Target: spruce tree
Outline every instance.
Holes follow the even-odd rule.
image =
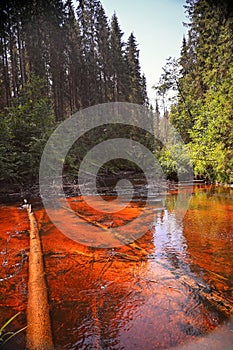
[[[83,0],[79,2],[77,10],[78,21],[79,23],[81,35],[81,50],[83,57],[82,66],[82,75],[84,78],[82,82],[83,84],[83,88],[81,98],[82,102],[82,106],[87,107],[98,103],[98,68],[96,64],[97,60],[97,49],[96,26],[96,9],[100,2],[93,0]]]
[[[147,97],[145,94],[145,89],[146,83],[145,76],[141,76],[141,69],[139,61],[139,51],[137,47],[136,39],[133,33],[131,33],[126,44],[125,55],[128,73],[128,87],[129,93],[128,98],[129,102],[141,104],[145,104]]]
[[[98,56],[98,68],[99,90],[99,102],[107,102],[111,100],[111,62],[110,39],[110,28],[107,17],[106,18],[105,12],[101,4],[97,7],[97,11],[96,18],[97,20],[96,25]]]
[[[66,103],[66,107],[68,116],[72,114],[82,108],[82,104],[83,102],[81,98],[82,92],[82,83],[84,79],[83,72],[83,58],[81,48],[81,37],[79,24],[75,16],[75,12],[72,1],[70,0],[66,3],[65,9],[66,19],[64,24],[65,42],[65,55],[66,79],[65,90],[67,98]]]
[[[128,101],[128,90],[127,85],[128,81],[127,66],[124,57],[124,43],[122,40],[123,32],[121,31],[118,19],[114,12],[111,22],[110,44],[111,54],[111,101]]]

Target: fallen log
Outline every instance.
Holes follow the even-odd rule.
[[[31,209],[31,205],[26,204],[25,206],[27,210],[30,222],[30,242],[29,265],[28,297],[27,312],[27,350],[54,350],[52,335],[51,325],[49,311],[49,307],[47,289],[45,278],[43,258],[42,250],[38,227],[36,219]]]
[[[131,236],[131,238],[132,242],[128,242],[130,241],[124,237],[124,236],[120,234],[115,232],[113,233],[111,225],[110,227],[102,224],[97,221],[94,221],[86,216],[79,213],[76,213],[71,209],[64,206],[60,206],[64,209],[74,215],[91,224],[102,229],[112,235],[116,237],[122,244],[139,251],[145,256],[146,256],[149,254],[144,248],[140,247],[140,245],[136,243],[136,238],[135,238]]]
[[[218,290],[214,289],[203,281],[184,270],[174,270],[161,260],[157,258],[156,263],[164,268],[170,272],[174,277],[178,281],[183,285],[189,288],[189,289],[193,294],[198,296],[210,304],[219,312],[226,317],[232,317],[233,313],[233,301],[226,297]]]

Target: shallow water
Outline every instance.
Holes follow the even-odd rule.
[[[54,337],[55,349],[169,349],[174,347],[178,349],[231,349],[233,342],[232,322],[233,308],[233,210],[232,189],[223,189],[211,186],[194,188],[189,187],[179,190],[191,196],[188,210],[181,221],[176,209],[177,191],[171,191],[159,201],[152,201],[145,212],[139,202],[135,201],[119,213],[111,215],[101,214],[89,209],[81,197],[69,198],[70,207],[79,215],[86,216],[87,220],[84,231],[90,230],[94,241],[103,242],[109,229],[121,226],[126,236],[128,233],[126,224],[142,213],[140,220],[133,227],[135,234],[139,231],[144,233],[134,243],[110,248],[102,248],[90,247],[72,240],[63,234],[51,223],[43,209],[38,205],[34,205],[36,216],[39,222],[44,254]],[[22,313],[12,326],[15,330],[24,326],[26,321],[25,313],[27,298],[27,278],[28,224],[26,213],[17,206],[0,206],[0,293],[1,323],[21,309]],[[60,209],[60,217],[68,229],[74,224],[67,220],[67,211]],[[83,228],[83,221],[76,216],[74,220],[79,233]],[[24,348],[24,338],[22,334],[17,346],[18,350]],[[97,236],[98,224],[105,232],[103,236]],[[93,204],[96,199],[91,197]]]

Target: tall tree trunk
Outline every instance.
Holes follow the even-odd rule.
[[[8,57],[6,40],[5,38],[1,38],[1,42],[3,53],[3,68],[4,80],[5,96],[6,102],[6,106],[10,106],[11,94],[10,88],[9,69]]]
[[[18,21],[17,26],[17,35],[18,45],[19,55],[20,69],[21,85],[23,88],[26,81],[25,76],[25,61],[23,45],[23,41],[21,39],[21,33],[19,23]]]

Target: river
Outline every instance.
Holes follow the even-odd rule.
[[[210,186],[186,187],[181,190],[190,196],[188,209],[181,221],[177,213],[176,205],[178,194],[177,189],[164,194],[162,206],[159,201],[152,201],[140,220],[134,227],[137,240],[131,244],[105,248],[86,245],[71,239],[62,233],[52,224],[40,203],[35,201],[33,206],[39,225],[43,247],[55,348],[59,350],[88,349],[130,350],[143,349],[186,349],[231,350],[233,342],[233,208],[233,189]],[[29,238],[28,233],[29,225],[26,211],[20,208],[20,202],[13,205],[0,205],[0,326],[10,317],[21,310],[21,314],[12,323],[10,330],[16,331],[26,325]],[[124,226],[127,235],[127,222],[132,221],[143,209],[136,200],[119,214],[99,216],[87,209],[84,197],[70,197],[69,202],[72,209],[77,213],[88,218],[87,223],[91,234],[95,237],[95,223],[110,228],[120,225]],[[16,348],[20,350],[25,348],[25,334],[23,333],[10,341],[8,348]],[[69,224],[65,210],[60,212],[60,220],[66,224],[69,230]],[[77,231],[81,230],[83,224],[81,218],[77,225]],[[139,237],[136,232],[144,232]]]

